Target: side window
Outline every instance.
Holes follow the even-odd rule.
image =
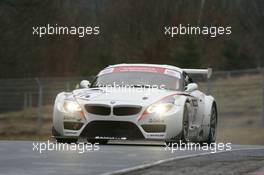
[[[184,89],[186,90],[188,83],[187,78],[188,80],[188,78],[186,74],[187,73],[183,73],[183,81]]]
[[[184,84],[185,90],[187,86],[187,85],[193,82],[192,80],[187,73],[183,72]]]

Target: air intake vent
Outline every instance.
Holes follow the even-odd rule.
[[[133,115],[137,114],[141,111],[142,107],[140,106],[115,106],[113,109],[113,114],[117,116],[122,116]]]
[[[130,122],[118,121],[93,121],[87,124],[87,125],[82,132],[81,135],[83,137],[91,138],[92,139],[97,137],[101,137],[120,138],[124,138],[122,137],[129,139],[144,139],[144,137],[139,128],[134,124]]]
[[[111,111],[111,110],[110,106],[97,105],[91,104],[86,104],[85,107],[86,111],[89,113],[97,115],[110,115]]]

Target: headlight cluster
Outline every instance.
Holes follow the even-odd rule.
[[[154,104],[148,107],[147,109],[147,113],[151,113],[162,114],[167,112],[174,106],[170,103],[161,103],[157,104]]]
[[[172,96],[168,96],[170,97],[167,97],[151,105],[146,109],[145,113],[150,114],[154,113],[156,114],[160,114],[158,115],[168,112],[173,107],[175,100],[176,99]]]
[[[85,115],[81,107],[76,101],[70,100],[66,100],[61,103],[59,103],[57,107],[58,107],[58,109],[62,112],[66,114],[64,116],[76,118],[81,119],[81,118],[85,119]]]
[[[67,112],[72,113],[77,112],[81,112],[82,110],[80,106],[77,102],[73,101],[64,101],[63,107],[66,113]]]

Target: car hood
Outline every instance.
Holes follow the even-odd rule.
[[[151,104],[167,96],[177,93],[177,91],[165,90],[161,89],[137,88],[121,88],[123,89],[117,88],[87,88],[85,89],[81,89],[75,90],[73,91],[73,95],[76,99],[82,103],[90,103],[94,102],[107,103],[120,103],[118,104],[127,103],[133,104],[144,105]]]

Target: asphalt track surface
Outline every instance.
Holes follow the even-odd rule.
[[[45,150],[41,154],[39,150],[33,150],[33,141],[0,141],[0,174],[8,175],[15,174],[24,175],[39,174],[37,175],[46,174],[54,175],[61,174],[90,174],[94,175],[99,174],[126,173],[132,170],[143,169],[148,167],[175,160],[179,160],[185,158],[190,158],[200,156],[210,156],[211,151],[195,150],[174,151],[166,150],[162,143],[140,143],[134,144],[126,143],[118,144],[100,145],[98,151],[88,151],[81,154],[76,151],[67,150],[61,151],[54,150],[52,151]],[[236,145],[232,145],[232,150],[252,150],[256,152],[260,149],[264,149],[264,146]],[[34,141],[34,143],[45,143],[45,141],[40,141],[38,142]]]

